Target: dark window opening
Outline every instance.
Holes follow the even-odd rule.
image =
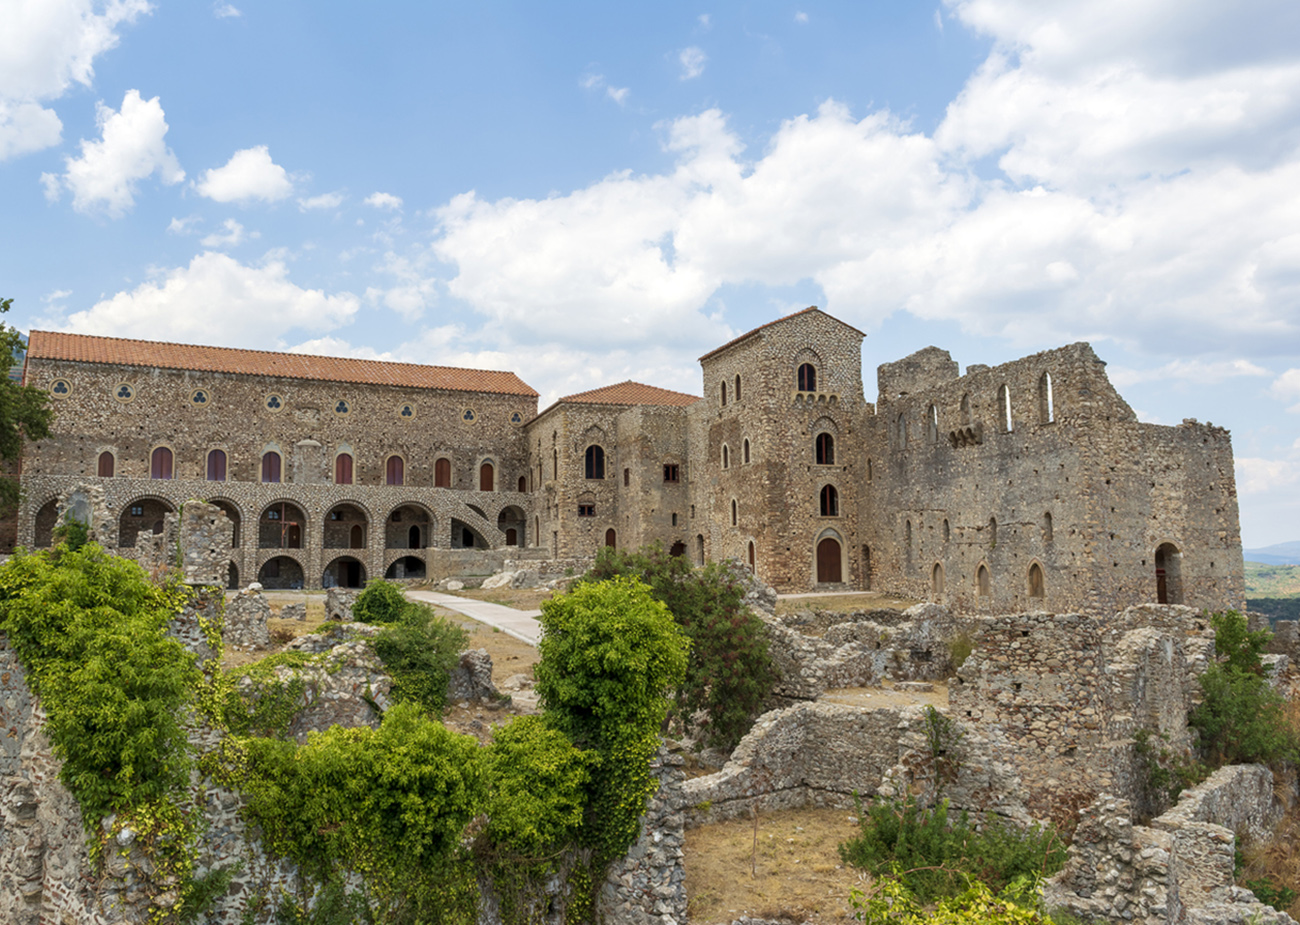
[[[818,465],[830,465],[834,464],[835,453],[834,450],[834,439],[833,435],[824,432],[817,435],[815,442],[815,460]]]
[[[578,504],[578,517],[595,517],[595,504]]]
[[[663,468],[664,478],[665,482],[675,483],[680,481],[679,468],[679,464],[664,464]]]
[[[829,517],[838,516],[838,493],[835,487],[830,485],[825,485],[821,491],[820,496],[820,515]]]
[[[586,449],[585,456],[585,478],[595,480],[605,479],[605,452],[601,446],[593,444]]]
[[[811,364],[806,363],[798,366],[797,379],[797,385],[798,391],[805,392],[812,392],[817,390],[817,377],[815,367]]]

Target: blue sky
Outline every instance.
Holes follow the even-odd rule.
[[[119,0],[0,0],[0,295],[15,297],[13,324],[91,333],[513,369],[549,399],[626,378],[698,393],[698,356],[732,335],[813,303],[864,329],[867,397],[874,397],[874,366],[935,343],[962,363],[995,363],[1074,340],[1091,339],[1129,403],[1148,421],[1212,420],[1233,430],[1245,545],[1256,546],[1300,538],[1300,92],[1300,8],[1291,0],[1098,0],[946,0],[936,3],[479,4]]]

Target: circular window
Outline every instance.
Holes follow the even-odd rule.
[[[465,409],[462,414],[462,421],[469,423],[473,423],[476,419],[476,413],[471,409]]]
[[[190,400],[193,405],[200,406],[206,406],[210,404],[210,395],[206,389],[197,389],[191,395]]]
[[[72,385],[65,379],[60,378],[53,380],[49,389],[49,393],[52,398],[60,399],[68,397],[72,391]]]
[[[516,411],[511,413],[510,418],[510,422],[513,424],[518,425],[523,423],[523,416],[520,412]]]
[[[113,395],[116,400],[123,403],[127,403],[132,402],[135,396],[134,387],[128,383],[119,383],[114,389]]]
[[[398,407],[397,412],[398,416],[406,421],[414,418],[416,414],[416,410],[414,405],[410,403],[403,403]]]
[[[270,411],[277,412],[283,409],[284,403],[281,397],[277,394],[269,394],[264,401],[264,406]]]
[[[347,415],[350,411],[350,404],[345,400],[341,399],[336,402],[334,409],[335,413],[341,415]]]

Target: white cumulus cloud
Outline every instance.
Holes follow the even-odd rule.
[[[217,18],[238,18],[243,16],[242,11],[237,8],[232,4],[225,2],[219,2],[214,5],[214,16]]]
[[[377,191],[364,199],[365,204],[378,209],[394,211],[402,208],[403,202],[402,198],[389,193]]]
[[[215,232],[204,237],[200,242],[204,247],[216,249],[237,246],[246,240],[260,238],[260,233],[255,231],[250,234],[246,232],[244,226],[234,219],[226,219],[223,223],[224,232]]]
[[[56,113],[40,103],[60,98],[73,83],[90,86],[94,77],[94,58],[118,45],[118,29],[152,9],[147,0],[112,0],[103,3],[92,0],[7,0],[0,14],[0,161],[55,145],[60,141],[62,125]]]
[[[337,192],[330,192],[311,197],[297,199],[299,207],[302,211],[325,210],[336,209],[341,205],[345,198],[344,194]]]
[[[1271,385],[1270,392],[1279,399],[1285,401],[1300,399],[1300,368],[1293,368],[1285,371]],[[1300,413],[1300,402],[1286,409],[1291,412]]]
[[[97,119],[101,132],[100,141],[80,141],[80,157],[65,159],[65,172],[60,176],[45,173],[42,177],[48,198],[56,199],[65,188],[73,193],[73,207],[83,212],[100,211],[117,218],[133,206],[138,183],[156,173],[164,184],[172,185],[183,181],[185,174],[175,156],[165,143],[168,127],[158,96],[144,101],[136,89],[126,92],[119,112],[101,103],[97,104]]]
[[[1112,366],[1107,371],[1109,379],[1120,389],[1142,382],[1178,380],[1203,384],[1217,384],[1231,378],[1244,377],[1268,377],[1272,375],[1270,371],[1246,359],[1214,361],[1193,358],[1172,361],[1159,367],[1139,370]]]
[[[703,50],[695,45],[683,49],[679,52],[678,59],[681,69],[680,80],[688,80],[700,76],[704,71],[707,60],[707,56]]]
[[[255,201],[274,202],[288,198],[293,192],[293,182],[285,169],[274,163],[266,145],[238,150],[223,167],[206,170],[195,184],[196,191],[201,195],[222,203],[235,202],[245,204]]]
[[[359,299],[349,292],[329,295],[318,289],[304,289],[291,282],[285,261],[272,257],[257,265],[245,265],[223,253],[205,252],[193,258],[188,265],[167,270],[130,291],[120,292],[68,317],[61,329],[78,333],[255,348],[275,348],[289,331],[328,332],[349,322],[359,308]]]

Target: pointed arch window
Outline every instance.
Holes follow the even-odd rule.
[[[741,401],[741,378],[739,374],[736,374],[734,381],[734,400],[737,402]]]
[[[393,455],[387,458],[385,466],[385,484],[391,486],[402,486],[404,483],[404,461],[401,456]]]
[[[115,458],[112,452],[105,450],[99,456],[97,462],[97,476],[103,478],[110,478],[114,476],[115,468]]]
[[[999,416],[1004,432],[1011,433],[1014,429],[1014,424],[1009,387],[1006,383],[1000,387],[999,394]]]
[[[170,480],[173,476],[173,453],[168,447],[159,447],[153,450],[151,457],[150,478],[158,480]]]
[[[937,406],[933,404],[928,407],[926,425],[928,442],[932,444],[937,444],[939,439],[939,430]]]
[[[208,481],[221,482],[226,481],[227,471],[227,454],[222,449],[212,449],[207,456],[207,467],[206,477]]]
[[[835,460],[835,453],[834,438],[832,434],[823,431],[815,437],[815,460],[818,465],[833,465]]]
[[[817,390],[817,375],[815,367],[809,363],[805,363],[798,366],[797,377],[797,390],[803,392],[813,392]]]
[[[838,516],[838,493],[835,487],[831,485],[827,485],[822,488],[820,495],[820,510],[821,516],[828,517],[833,517]]]
[[[1040,599],[1045,598],[1045,580],[1043,570],[1039,564],[1035,561],[1030,567],[1028,574],[1028,593],[1031,598]]]
[[[266,483],[279,483],[281,479],[282,460],[280,454],[275,451],[268,451],[263,454],[261,468],[261,482]]]
[[[354,478],[354,459],[350,453],[341,453],[336,457],[335,464],[335,484],[342,485],[348,485],[353,484]]]
[[[1040,378],[1038,385],[1039,410],[1040,424],[1048,424],[1055,422],[1052,383],[1050,372],[1044,372]]]
[[[601,480],[605,479],[605,452],[600,445],[594,444],[586,448],[585,457],[585,479]]]

